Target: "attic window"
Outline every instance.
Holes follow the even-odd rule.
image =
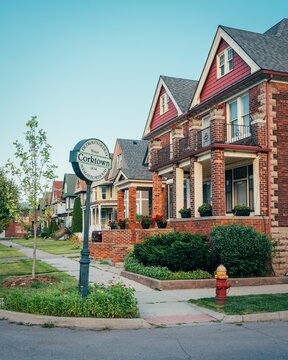
[[[164,114],[165,113],[169,110],[168,105],[169,101],[169,97],[167,93],[166,93],[162,95],[161,94],[160,101],[160,115]]]
[[[217,56],[217,78],[219,78],[223,76],[233,70],[233,49],[229,47],[227,48]]]

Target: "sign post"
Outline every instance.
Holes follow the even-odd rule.
[[[87,297],[88,293],[89,271],[90,257],[89,244],[89,230],[90,208],[90,195],[91,185],[93,181],[98,181],[105,178],[112,164],[109,151],[105,144],[101,141],[92,137],[91,139],[82,140],[76,144],[74,148],[70,153],[70,158],[69,160],[77,177],[85,181],[87,185],[86,201],[85,206],[84,230],[83,245],[81,252],[79,281],[78,290],[83,298]]]

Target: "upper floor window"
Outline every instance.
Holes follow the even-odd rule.
[[[224,75],[233,70],[233,49],[229,47],[230,48],[227,48],[222,52],[218,55],[217,60],[218,65],[217,68],[217,78],[219,78]]]
[[[106,198],[106,190],[107,190],[106,186],[102,186],[102,199],[105,200]]]
[[[118,170],[121,166],[122,164],[122,154],[118,154],[120,155],[117,155],[116,162],[116,166]]]
[[[167,112],[168,110],[169,97],[167,93],[166,93],[162,95],[161,94],[160,101],[160,115],[161,115]]]
[[[237,141],[250,136],[251,135],[250,128],[249,104],[249,97],[247,93],[235,99],[228,103],[227,113],[228,127],[228,141],[232,142]]]

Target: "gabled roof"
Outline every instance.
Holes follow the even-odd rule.
[[[196,91],[191,104],[190,109],[199,102],[199,98],[207,77],[221,40],[224,39],[251,68],[251,73],[254,73],[260,69],[273,71],[288,72],[288,19],[284,19],[263,34],[244,30],[236,29],[224,26],[219,26],[215,36],[198,84]]]
[[[197,86],[198,81],[192,80],[172,77],[161,75],[159,78],[157,86],[154,95],[151,107],[148,116],[143,135],[143,137],[148,133],[153,117],[157,103],[162,87],[164,87],[169,96],[176,108],[179,116],[188,111],[192,99]]]
[[[77,177],[75,174],[64,174],[63,184],[62,189],[62,198],[71,197],[75,197],[76,195],[74,194]],[[65,184],[67,184],[67,192],[65,192]]]
[[[54,194],[54,199],[52,198],[51,200],[57,201],[61,199],[62,191],[63,181],[61,181],[55,180],[53,183],[51,196],[53,197]]]
[[[118,170],[115,166],[111,173],[111,179],[114,180],[120,170],[128,179],[135,180],[152,180],[152,175],[147,166],[143,165],[143,162],[147,151],[148,141],[144,140],[116,139],[121,149],[122,161],[121,166]],[[116,164],[116,161],[113,161],[113,164]]]

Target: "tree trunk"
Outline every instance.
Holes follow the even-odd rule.
[[[33,231],[34,235],[33,248],[33,255],[32,272],[32,278],[35,279],[36,275],[36,245],[37,227],[37,210],[35,207],[34,212],[34,227]]]

